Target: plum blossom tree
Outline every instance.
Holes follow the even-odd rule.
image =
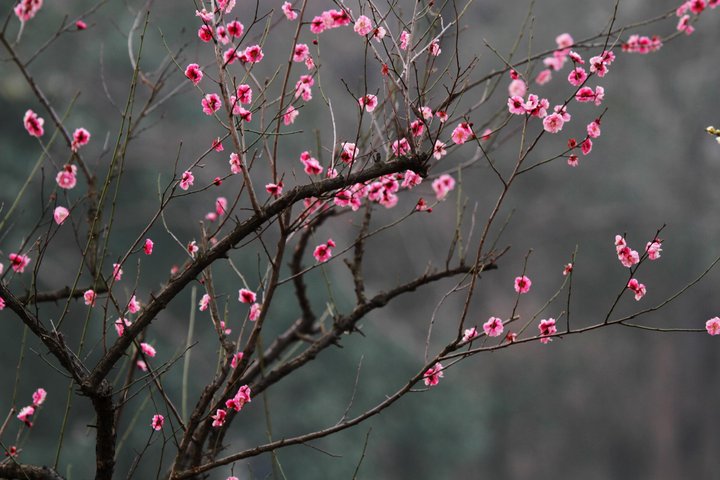
[[[84,12],[70,11],[56,32],[38,47],[24,47],[48,35],[33,25],[44,10],[42,0],[23,0],[9,8],[0,36],[9,66],[20,72],[33,97],[16,120],[16,129],[32,139],[37,160],[12,204],[0,213],[0,243],[8,268],[0,264],[0,306],[2,322],[20,322],[41,346],[54,370],[70,379],[69,395],[89,399],[94,417],[95,479],[131,477],[142,461],[155,464],[156,477],[174,480],[207,478],[212,472],[232,480],[232,465],[294,445],[305,444],[360,425],[413,392],[442,389],[458,363],[484,353],[534,343],[543,344],[610,326],[719,335],[720,319],[696,319],[694,328],[661,329],[634,322],[658,310],[702,280],[714,265],[656,305],[618,314],[629,298],[641,305],[654,285],[650,275],[636,276],[650,262],[674,255],[663,251],[662,228],[632,242],[647,243],[639,252],[629,246],[630,235],[615,235],[616,257],[627,278],[601,287],[618,294],[597,323],[571,322],[570,303],[577,252],[570,252],[554,272],[532,272],[528,251],[521,269],[509,262],[511,240],[504,239],[501,214],[520,177],[531,177],[540,168],[576,166],[601,141],[608,111],[603,81],[621,61],[633,61],[633,54],[662,54],[662,45],[690,34],[720,1],[694,0],[630,26],[617,24],[618,1],[603,32],[582,38],[561,32],[538,53],[519,54],[518,41],[531,30],[526,20],[514,48],[504,54],[490,46],[497,64],[489,71],[479,71],[477,57],[467,58],[462,21],[475,2],[311,2],[304,0],[247,3],[224,0],[177,4],[177,13],[195,22],[191,33],[177,45],[162,37],[165,58],[156,70],[145,61],[149,31],[155,28],[152,0],[136,12],[128,37],[129,77],[125,104],[119,104],[115,135],[81,122],[71,107],[83,97],[55,98],[45,94],[51,80],[32,73],[54,43],[105,26],[95,23],[104,1]],[[425,358],[418,358],[416,370],[374,405],[340,419],[309,431],[242,446],[227,441],[233,428],[248,428],[249,410],[262,408],[257,400],[313,365],[319,354],[345,342],[360,342],[361,322],[399,297],[448,279],[456,283],[438,303],[457,301],[460,312],[451,325],[436,326],[435,314],[419,323],[428,338]],[[438,216],[454,219],[449,248],[425,259],[427,270],[409,279],[386,274],[396,282],[386,289],[373,289],[365,268],[383,234],[420,218],[431,227]],[[185,107],[214,131],[187,151],[183,139],[165,131],[157,145],[165,158],[150,190],[136,186],[127,169],[145,162],[133,155],[133,146],[153,124],[153,113],[175,103]],[[7,459],[0,463],[0,478],[58,479],[60,453],[39,465],[25,463],[19,447],[33,444],[24,433],[36,428],[41,405],[62,400],[63,391],[46,392],[38,376],[23,376],[14,388],[36,388],[31,405],[12,405],[20,432],[13,446],[6,421],[0,431]],[[483,321],[473,302],[484,277],[506,268],[515,280],[503,286],[516,301]],[[471,214],[464,208],[462,170],[481,166],[499,189],[496,198]],[[332,94],[329,67],[340,56],[333,42],[347,43],[362,74],[359,82],[342,82],[345,94]],[[520,315],[520,305],[542,284],[558,284],[557,291],[535,315]],[[188,384],[190,358],[214,358],[213,368],[196,392]],[[145,396],[155,412],[127,425],[128,406],[135,396]],[[153,211],[124,212],[123,193],[156,199]],[[162,328],[162,315],[189,299],[193,308],[181,324]],[[148,443],[120,451],[127,430],[147,429]],[[186,331],[186,346],[172,353],[162,338]],[[21,214],[35,222],[18,235],[10,227]],[[25,193],[29,184],[40,185],[41,209]],[[536,155],[539,143],[550,143],[557,153],[545,159]],[[163,443],[161,459],[144,454],[153,442]],[[386,273],[405,269],[389,255]],[[192,217],[188,202],[203,207],[204,216]],[[196,329],[211,335],[212,343],[196,341]],[[61,277],[50,272],[54,260],[63,264]],[[330,128],[310,131],[320,117]],[[613,238],[608,235],[606,251],[612,260]],[[168,385],[183,384],[179,397]],[[510,143],[516,148],[512,156],[502,148]],[[243,255],[256,256],[256,263],[242,261]],[[292,298],[291,318],[283,307]],[[554,317],[538,319],[548,309]]]

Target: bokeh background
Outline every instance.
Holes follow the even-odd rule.
[[[286,479],[352,478],[368,439],[358,478],[675,479],[716,477],[720,444],[719,344],[706,334],[660,334],[614,327],[541,345],[525,345],[475,357],[448,370],[438,388],[411,395],[360,427],[308,445],[277,452]],[[614,256],[613,235],[623,232],[638,250],[665,223],[663,258],[643,268],[641,279],[649,290],[639,306],[655,305],[692,280],[719,254],[720,148],[703,130],[720,122],[719,11],[707,11],[691,37],[678,38],[651,55],[619,54],[607,77],[603,135],[576,169],[559,160],[518,180],[501,214],[514,213],[498,244],[512,246],[495,271],[484,274],[471,309],[471,323],[479,326],[491,315],[508,318],[514,301],[513,283],[529,250],[528,274],[534,281],[531,293],[523,297],[517,313],[529,319],[562,283],[561,268],[578,246],[572,305],[575,325],[601,321],[627,276]],[[351,412],[356,414],[391,394],[422,365],[428,323],[439,301],[455,282],[443,282],[395,301],[362,322],[364,336],[354,335],[254,401],[233,426],[227,453],[267,441],[264,403],[271,412],[273,439],[333,425],[346,411],[360,363],[358,387]],[[141,2],[106,3],[89,21],[89,30],[66,35],[30,65],[31,73],[60,112],[80,92],[67,122],[69,127],[87,126],[94,136],[83,154],[98,172],[105,172],[121,120],[115,105],[124,106],[132,73],[126,38]],[[197,157],[220,131],[199,109],[199,92],[186,88],[149,115],[146,126],[128,150],[107,265],[128,246],[157,207],[157,180],[168,182],[181,141],[181,162]],[[65,378],[46,364],[52,361],[38,342],[28,338],[17,394],[12,396],[23,329],[7,310],[0,314],[1,413],[25,404],[36,387],[45,386],[49,399],[23,446],[22,461],[48,465],[54,463],[68,394],[75,393]],[[367,288],[374,293],[443,263],[454,231],[458,190],[430,215],[415,215],[398,227],[370,240],[365,268]],[[26,108],[42,111],[14,64],[0,62],[0,198],[7,209],[39,155],[38,145],[21,129]],[[478,57],[477,76],[503,65],[484,43],[508,52],[530,5],[525,1],[476,0],[462,21],[461,58]],[[356,34],[346,28],[321,35],[323,88],[334,103],[340,137],[354,133],[358,113],[341,81],[360,92],[364,67]],[[531,44],[526,33],[518,55],[553,48],[555,35],[569,31],[577,40],[605,29],[614,5],[613,1],[535,1]],[[168,51],[184,45],[179,64],[208,58],[207,46],[197,41],[193,2],[154,2],[141,64],[149,72],[161,65]],[[72,479],[90,478],[93,470],[94,440],[92,409],[84,398],[72,399],[58,469]],[[720,314],[715,272],[676,301],[643,321],[661,327],[702,328],[706,319]],[[0,239],[3,258],[21,243],[36,220],[63,157],[59,153],[44,165]],[[123,418],[117,478],[123,478],[150,435],[149,419],[158,408],[142,393],[133,399]],[[154,322],[147,335],[167,362],[185,348],[190,307],[190,287]],[[215,194],[231,197],[238,185],[228,182],[216,191],[180,200],[166,213],[173,232],[183,240],[199,239],[198,221],[212,208]],[[297,172],[296,157],[319,133],[326,144],[332,139],[327,109],[317,94],[295,125],[302,133],[283,139],[281,153]],[[150,232],[158,247],[136,281],[139,298],[145,299],[167,279],[170,266],[182,261],[182,252],[161,227]],[[39,289],[59,288],[71,282],[79,256],[70,230],[60,232],[40,271]],[[330,288],[340,310],[352,308],[353,294],[347,269],[338,261],[308,275],[316,311],[323,310]],[[199,313],[191,357],[191,400],[212,374],[217,353],[208,317]],[[92,3],[47,4],[27,26],[19,50],[26,56],[49,38],[64,14],[77,15]],[[488,168],[481,163],[462,171],[462,200],[484,220],[499,189]],[[675,7],[677,1],[622,0],[617,22],[621,25],[652,17]],[[272,304],[266,340],[296,319],[299,307],[287,287]],[[433,347],[452,337],[464,295],[453,294],[438,310]],[[352,241],[360,217],[343,216],[317,233],[317,244],[331,236],[342,246]],[[172,458],[156,436],[134,478],[152,478]],[[232,300],[239,280],[229,267],[216,268],[217,289],[228,296],[236,330],[244,314]],[[262,274],[260,250],[254,245],[233,253],[233,261],[253,282]],[[269,455],[233,466],[240,479],[273,476]],[[294,25],[280,25],[265,42],[266,59],[285,52]],[[563,134],[579,136],[598,110],[577,106]],[[87,307],[73,302],[65,336],[77,346]],[[200,177],[206,182],[227,170],[227,150],[205,161]],[[550,85],[530,88],[554,101],[567,95],[566,69]],[[562,150],[566,135],[543,140],[533,158],[541,160]],[[505,80],[494,100],[471,116],[480,125],[504,102]],[[180,403],[181,361],[163,379],[169,394]],[[471,149],[454,151],[432,173],[450,169],[474,154]],[[668,35],[674,31],[676,18],[641,28],[637,33]],[[512,140],[495,152],[500,165],[510,166],[517,144]],[[246,23],[256,4],[239,0],[234,13]],[[98,339],[103,313],[91,315],[90,338]],[[125,270],[128,292],[133,289],[138,268],[132,261]],[[378,213],[377,227],[398,217],[399,210]],[[42,318],[50,322],[62,306],[42,306]],[[382,85],[377,68],[367,76],[371,90]],[[311,15],[330,7],[327,1],[310,1]],[[617,312],[632,312],[639,307],[627,297]],[[260,64],[257,77],[270,76],[274,65]],[[557,316],[565,304],[553,304],[544,316]],[[214,471],[210,478],[227,478],[230,467]],[[452,54],[452,37],[441,43],[446,56]],[[409,209],[418,196],[406,196],[400,206]],[[89,358],[95,358],[101,347],[90,341]],[[473,90],[464,101],[474,104],[481,92]],[[185,82],[177,71],[169,88]],[[25,285],[23,278],[12,280],[20,292]],[[257,182],[267,182],[260,165]],[[82,185],[69,198],[78,199]]]

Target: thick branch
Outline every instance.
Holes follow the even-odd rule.
[[[7,479],[38,480],[64,480],[64,478],[54,470],[46,466],[38,466],[15,463],[8,463],[6,464],[0,464],[0,478]]]

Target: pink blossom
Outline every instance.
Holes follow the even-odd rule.
[[[23,121],[24,126],[30,136],[38,137],[38,138],[44,135],[44,131],[43,127],[44,123],[44,119],[38,116],[34,111],[29,109],[25,113]]]
[[[246,84],[242,84],[237,87],[236,91],[237,97],[237,101],[242,104],[248,104],[252,103],[253,92],[251,87]]]
[[[660,239],[656,239],[651,242],[648,242],[645,250],[648,254],[648,258],[651,260],[655,260],[660,258],[662,249],[662,243]]]
[[[423,119],[427,120],[428,122],[432,120],[433,116],[433,112],[431,108],[426,106],[423,106],[419,108],[419,110]]]
[[[215,33],[218,40],[221,44],[226,45],[230,42],[230,38],[226,29],[224,26],[218,26],[216,29]]]
[[[83,296],[85,305],[90,306],[94,306],[96,297],[96,293],[91,289],[89,289],[84,292]]]
[[[410,128],[411,133],[413,137],[418,137],[422,135],[424,131],[424,124],[422,120],[418,119],[416,119],[411,123]]]
[[[19,273],[23,273],[25,269],[31,260],[29,256],[21,254],[13,253],[9,254],[10,265],[14,272]]]
[[[91,136],[89,132],[84,128],[79,128],[74,131],[73,135],[73,139],[71,145],[71,149],[73,152],[77,152],[79,148],[87,144]]]
[[[590,64],[590,72],[594,73],[600,77],[604,77],[608,71],[608,67],[609,63],[606,60],[604,56],[596,56],[589,59]]]
[[[66,220],[69,215],[69,213],[68,209],[62,206],[57,206],[54,210],[53,214],[54,220],[58,225],[62,225],[62,223]]]
[[[66,164],[60,172],[56,176],[56,182],[59,187],[65,189],[71,189],[75,187],[77,182],[76,173],[77,175],[77,165],[72,165]]]
[[[402,138],[394,141],[391,145],[391,149],[394,155],[399,157],[407,154],[410,150],[410,144],[406,138]]]
[[[246,48],[241,56],[247,59],[245,60],[250,63],[257,63],[261,61],[264,57],[262,49],[259,45],[254,45]]]
[[[556,320],[552,318],[547,319],[542,319],[538,326],[540,333],[541,338],[540,339],[540,343],[546,344],[553,339],[549,338],[549,337],[556,333],[557,333]]]
[[[313,252],[313,255],[316,260],[321,263],[328,261],[332,255],[332,250],[336,245],[332,239],[328,239],[326,243],[321,244],[316,247]]]
[[[584,68],[580,67],[577,67],[572,70],[568,76],[568,81],[571,85],[575,86],[579,86],[584,83],[587,78],[587,74]]]
[[[573,264],[571,263],[569,263],[565,265],[563,269],[563,276],[567,276],[569,274],[573,271]]]
[[[190,79],[193,85],[198,85],[200,81],[201,81],[203,77],[203,73],[199,65],[195,63],[190,63],[186,68],[184,73],[187,78]]]
[[[592,150],[593,144],[591,139],[590,138],[586,138],[580,145],[583,155],[588,155]]]
[[[364,108],[367,112],[372,113],[378,105],[378,101],[376,96],[372,94],[368,94],[358,99],[358,102],[361,108]]]
[[[0,298],[0,311],[5,309],[4,308],[6,307],[6,303],[4,299],[1,296]]]
[[[506,341],[509,343],[514,343],[517,339],[517,333],[513,332],[508,332],[505,337]]]
[[[151,358],[156,356],[156,351],[154,347],[147,343],[142,342],[140,345],[142,351],[146,356],[151,357]]]
[[[553,70],[558,71],[562,69],[564,65],[566,60],[566,56],[557,56],[553,56],[544,58],[543,63],[549,70]]]
[[[527,92],[527,86],[525,82],[520,78],[516,78],[511,81],[508,87],[508,93],[509,97],[513,97],[517,96],[520,97],[524,97]]]
[[[251,388],[247,385],[242,385],[234,397],[226,401],[226,407],[234,409],[235,411],[239,411],[243,408],[244,404],[251,402]]]
[[[154,414],[151,421],[151,426],[153,430],[158,431],[162,429],[164,422],[164,416],[160,414]]]
[[[445,143],[439,140],[436,140],[433,150],[433,155],[436,160],[439,160],[447,154],[446,147]]]
[[[196,254],[199,250],[199,246],[198,246],[196,241],[194,240],[187,245],[186,249],[189,255],[194,259]]]
[[[147,372],[148,370],[147,363],[144,361],[139,359],[136,363],[137,368],[144,372]]]
[[[41,405],[45,400],[47,396],[47,394],[46,390],[42,388],[38,388],[32,395],[33,402],[33,406],[37,407]]]
[[[436,57],[440,55],[442,50],[441,50],[438,39],[436,39],[432,41],[428,47],[428,50],[429,54]]]
[[[231,366],[233,369],[237,368],[241,361],[242,361],[244,354],[243,352],[238,352],[233,355],[233,356],[231,360]]]
[[[221,427],[225,422],[225,418],[227,414],[226,410],[221,409],[217,409],[216,414],[211,416],[213,420],[212,426],[215,427]]]
[[[574,63],[579,64],[585,64],[585,62],[581,56],[577,53],[573,51],[569,51],[568,55]]]
[[[588,136],[592,138],[597,138],[601,135],[600,122],[600,121],[601,120],[597,119],[592,122],[588,124],[586,128]]]
[[[308,58],[309,54],[309,47],[305,44],[299,43],[295,45],[293,56],[293,62],[304,62]]]
[[[19,4],[14,7],[14,12],[20,21],[24,23],[33,18],[36,14],[41,8],[43,4],[43,0],[21,0]]]
[[[622,265],[629,268],[636,264],[640,261],[639,255],[637,251],[633,250],[626,246],[620,248],[617,252],[618,258]]]
[[[404,174],[403,181],[401,187],[410,189],[418,185],[422,182],[422,177],[418,174],[411,170],[407,170]]]
[[[238,174],[241,172],[242,168],[242,164],[238,154],[234,152],[230,154],[230,158],[229,162],[232,174]]]
[[[299,111],[292,106],[289,106],[283,115],[283,123],[287,126],[293,124],[295,120],[299,114]]]
[[[239,290],[239,301],[242,303],[254,303],[256,300],[256,293],[248,289],[244,288],[243,288]]]
[[[473,327],[465,330],[462,338],[462,342],[467,342],[477,337],[479,334],[476,328],[477,327]]]
[[[347,142],[343,142],[341,145],[340,159],[344,162],[349,164],[357,158],[358,151],[354,143]]]
[[[124,334],[125,328],[129,327],[133,324],[132,323],[131,321],[125,318],[122,317],[117,319],[114,323],[114,325],[116,332],[118,336],[122,336]]]
[[[386,29],[382,26],[378,26],[373,30],[373,34],[372,37],[375,41],[380,42],[384,38],[387,33]]]
[[[656,35],[651,38],[646,36],[641,36],[634,34],[629,37],[627,42],[622,45],[622,49],[624,52],[646,54],[659,50],[662,46],[662,42],[659,36]]]
[[[181,179],[179,183],[180,188],[184,190],[188,190],[190,186],[192,186],[194,182],[194,175],[189,171],[185,171],[183,174]]]
[[[323,169],[318,160],[310,156],[309,152],[305,151],[301,153],[300,160],[304,167],[304,171],[309,175],[318,175],[322,173]]]
[[[574,44],[573,37],[568,33],[563,33],[558,35],[555,40],[557,45],[559,49],[567,49]]]
[[[438,384],[440,380],[444,375],[442,363],[436,363],[423,374],[424,380],[424,384],[427,386],[434,386]]]
[[[293,10],[292,7],[291,3],[286,1],[287,2],[284,2],[281,8],[286,17],[289,21],[292,21],[296,19],[298,15],[298,13]]]
[[[265,188],[268,193],[272,196],[276,198],[277,198],[282,195],[283,187],[283,183],[281,180],[280,182],[276,184],[274,183],[270,183],[266,184]]]
[[[218,152],[222,152],[224,149],[224,148],[219,137],[217,137],[217,138],[213,140],[211,148]]]
[[[567,162],[569,166],[573,167],[577,167],[579,163],[578,158],[578,156],[574,154],[571,154],[568,158]]]
[[[542,69],[538,74],[535,79],[536,84],[541,85],[547,84],[552,78],[552,70],[550,69]]]
[[[250,321],[255,321],[260,317],[261,311],[261,305],[258,303],[253,303],[251,306],[249,313],[249,317],[248,317]]]
[[[676,27],[677,31],[683,32],[687,35],[691,35],[695,30],[690,21],[690,16],[686,14],[681,17],[678,22]]]
[[[562,129],[564,122],[562,116],[557,113],[554,113],[549,115],[543,119],[543,124],[544,130],[548,132],[553,134],[558,132]]]
[[[509,98],[507,103],[509,112],[516,115],[522,115],[526,114],[525,103],[524,99],[520,96],[513,96]]]
[[[487,322],[483,323],[483,329],[486,335],[490,337],[495,337],[499,336],[503,333],[504,329],[503,323],[501,319],[496,317],[490,317]]]
[[[137,313],[140,310],[141,306],[135,295],[133,295],[130,300],[127,306],[128,311],[133,314]]]
[[[204,294],[201,299],[199,303],[199,311],[203,311],[207,310],[211,299],[210,295],[206,294]]]
[[[312,92],[311,88],[314,84],[314,78],[310,75],[301,75],[299,80],[296,82],[295,91],[295,98],[302,97],[303,101],[308,101],[312,99]]]
[[[515,278],[514,283],[514,288],[517,293],[522,294],[529,292],[532,282],[529,277],[524,275]]]
[[[429,207],[426,201],[422,198],[420,198],[416,204],[415,209],[417,211],[425,211],[431,214],[432,210],[433,209]]]
[[[635,296],[635,300],[638,301],[646,294],[646,288],[644,284],[638,282],[638,279],[633,278],[627,283],[627,288],[634,292]]]
[[[27,406],[22,408],[17,416],[18,420],[22,421],[28,428],[32,427],[31,417],[35,412],[35,407],[31,406]]]
[[[555,113],[559,114],[564,122],[569,122],[572,118],[570,114],[569,114],[567,110],[567,106],[563,105],[556,105],[553,109]]]
[[[199,38],[204,42],[210,42],[213,38],[213,33],[212,28],[208,25],[203,24],[199,29],[197,33]]]
[[[215,211],[218,216],[221,216],[227,213],[227,209],[228,203],[227,199],[224,197],[218,197],[215,201]]]
[[[151,239],[147,238],[144,243],[143,250],[146,255],[151,255],[153,251],[154,243]]]
[[[595,106],[599,106],[602,102],[604,98],[605,91],[603,87],[601,86],[596,86],[594,93],[594,98],[595,96],[594,102]]]
[[[411,34],[407,31],[403,30],[400,35],[399,37],[400,45],[399,45],[401,50],[406,50],[409,44],[411,38]]]
[[[206,94],[201,101],[203,112],[207,115],[213,115],[216,111],[220,109],[221,105],[221,101],[219,96],[215,92],[210,94]]]
[[[524,106],[526,112],[533,116],[540,118],[544,118],[547,114],[547,110],[549,107],[549,101],[545,98],[540,98],[536,95],[530,94]]]
[[[472,138],[474,134],[470,124],[466,122],[462,122],[456,126],[451,135],[453,142],[457,144],[464,144],[468,140]]]
[[[244,26],[240,21],[235,20],[227,24],[226,30],[231,37],[237,38],[241,37],[244,31]]]
[[[315,34],[319,34],[323,32],[325,29],[325,22],[322,16],[317,16],[315,17],[314,17],[310,24],[310,28],[311,32]]]
[[[236,0],[217,0],[217,4],[220,10],[225,12],[226,13],[231,13],[231,12],[234,7],[236,3]]]
[[[367,16],[361,15],[356,19],[354,27],[354,31],[361,36],[365,36],[373,30],[372,22]]]
[[[706,330],[709,335],[714,336],[720,334],[720,317],[714,317],[706,321]]]
[[[439,201],[445,199],[448,193],[454,189],[455,185],[455,181],[453,177],[448,174],[443,174],[432,182],[432,187],[436,195],[436,199]]]

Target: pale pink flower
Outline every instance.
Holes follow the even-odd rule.
[[[588,155],[592,150],[593,144],[591,139],[590,138],[586,138],[580,145],[583,155]]]
[[[514,78],[510,83],[508,87],[508,93],[509,97],[513,97],[517,96],[520,97],[524,97],[527,92],[527,86],[523,79],[518,78]]]
[[[283,123],[287,126],[293,124],[295,120],[299,114],[299,111],[292,106],[289,106],[283,115]]]
[[[407,154],[410,150],[410,144],[406,138],[402,138],[394,141],[391,145],[391,149],[394,155],[399,157]]]
[[[198,246],[196,241],[194,240],[187,245],[186,249],[189,255],[193,258],[195,258],[195,256],[199,250],[199,246]]]
[[[555,113],[559,114],[564,122],[566,123],[570,121],[572,117],[571,116],[567,111],[567,106],[563,105],[556,105],[553,109]]]
[[[544,130],[550,133],[556,133],[562,130],[564,122],[562,116],[557,113],[553,113],[543,118],[543,124]]]
[[[464,333],[462,338],[462,342],[467,342],[475,338],[479,335],[479,333],[476,328],[477,327],[471,327],[471,328],[464,330]]]
[[[227,213],[228,200],[224,197],[217,197],[215,203],[215,213],[219,216],[221,216]]]
[[[640,259],[638,252],[626,246],[621,248],[617,252],[618,258],[622,265],[629,268],[638,263],[639,263]]]
[[[34,111],[29,109],[25,113],[23,121],[24,126],[30,136],[38,137],[38,138],[44,135],[44,131],[43,127],[44,123],[44,119],[38,116]]]
[[[248,289],[244,288],[243,288],[239,290],[239,301],[242,303],[246,303],[250,304],[255,302],[256,300],[256,293]]]
[[[246,60],[246,62],[253,63],[257,63],[261,61],[264,57],[261,47],[258,45],[254,45],[246,48],[242,55]]]
[[[222,152],[224,149],[220,138],[218,136],[217,138],[213,140],[211,148],[218,152]]]
[[[206,294],[204,294],[201,299],[199,303],[199,311],[203,311],[207,310],[211,299],[210,295]]]
[[[577,167],[579,163],[578,156],[574,154],[571,154],[568,158],[567,162],[569,166],[573,167]]]
[[[73,139],[71,143],[71,149],[73,152],[77,152],[79,148],[87,144],[91,136],[89,132],[84,128],[79,128],[74,131],[73,135]]]
[[[66,220],[69,215],[69,213],[68,209],[62,206],[57,206],[54,210],[53,214],[54,220],[58,225],[62,225],[62,223]]]
[[[24,23],[33,18],[43,5],[43,0],[21,0],[14,8],[14,12],[20,21]]]
[[[265,188],[268,193],[272,196],[276,198],[282,195],[283,187],[283,183],[281,180],[280,182],[276,184],[274,183],[270,183],[266,184]]]
[[[648,242],[645,249],[648,254],[648,258],[651,260],[655,260],[660,258],[662,249],[662,243],[660,239],[656,239],[651,242]]]
[[[199,65],[195,63],[190,63],[186,68],[184,73],[187,78],[190,79],[193,84],[197,86],[203,77],[203,73]]]
[[[325,29],[325,22],[322,16],[317,16],[315,17],[314,17],[310,24],[310,28],[311,32],[315,34],[319,34],[323,32]]]
[[[691,35],[694,31],[694,27],[690,24],[690,16],[686,14],[681,17],[678,22],[676,27],[677,31],[683,32],[687,35]]]
[[[232,153],[230,154],[230,158],[229,162],[232,174],[239,174],[242,170],[242,164],[240,158],[237,153]]]
[[[439,40],[436,39],[432,41],[428,47],[428,50],[429,54],[436,57],[440,55],[441,51],[442,51],[439,44]]]
[[[424,384],[427,386],[434,386],[438,384],[440,380],[444,375],[442,363],[436,363],[423,374],[424,380]]]
[[[89,289],[84,292],[83,296],[85,305],[90,306],[94,306],[96,297],[96,293],[91,289]]]
[[[523,97],[515,95],[509,98],[507,102],[509,113],[517,115],[522,115],[526,114],[525,103]]]
[[[234,7],[236,3],[236,0],[217,0],[217,4],[220,10],[225,12],[226,13],[231,13],[231,12]]]
[[[154,243],[150,238],[146,239],[143,248],[143,250],[146,255],[151,255],[153,251]]]
[[[463,144],[474,136],[473,132],[470,124],[466,122],[460,122],[453,131],[451,135],[452,140],[456,144]]]
[[[406,50],[408,47],[411,38],[411,34],[407,31],[403,30],[400,35],[399,37],[400,45],[399,45],[401,50]]]
[[[216,414],[211,416],[213,420],[212,426],[215,427],[221,427],[225,422],[225,418],[227,414],[226,410],[221,409],[217,409]]]
[[[552,78],[552,70],[550,69],[542,69],[538,74],[535,79],[536,84],[541,85],[547,84]]]
[[[35,412],[35,406],[27,406],[22,408],[17,416],[17,419],[23,422],[28,428],[32,427],[31,417]]]
[[[291,3],[287,1],[283,3],[282,7],[281,7],[284,14],[289,21],[292,21],[296,19],[298,15],[298,13],[293,10],[292,7]]]
[[[714,317],[706,321],[706,330],[709,335],[714,336],[720,334],[720,317]]]
[[[603,56],[595,56],[590,58],[589,62],[590,64],[590,71],[595,74],[599,77],[604,77],[608,71],[608,63]]]
[[[205,95],[201,101],[203,112],[207,115],[212,115],[221,108],[221,101],[219,95],[215,93],[211,93]]]
[[[321,244],[316,247],[313,252],[313,255],[316,260],[321,263],[328,261],[332,255],[332,250],[336,245],[332,239],[328,239],[326,243]]]
[[[541,336],[540,341],[541,343],[546,344],[553,339],[549,338],[549,337],[556,333],[557,333],[556,320],[552,318],[547,319],[542,319],[539,324],[538,327]]]
[[[380,42],[381,42],[384,37],[386,36],[387,32],[385,28],[381,26],[377,26],[373,31],[373,33],[372,37],[375,41]]]
[[[233,356],[231,360],[231,366],[233,369],[237,368],[241,361],[242,361],[244,354],[243,352],[238,352],[233,355]]]
[[[568,77],[568,81],[571,85],[575,86],[579,86],[584,83],[587,78],[587,74],[584,68],[580,67],[576,67],[569,73]],[[592,66],[591,69],[592,72]]]
[[[517,333],[513,332],[508,332],[505,337],[506,341],[509,343],[514,343],[517,339]]]
[[[56,176],[56,182],[59,187],[65,189],[71,189],[75,187],[77,182],[76,173],[77,175],[77,165],[72,165],[66,164],[60,172]]]
[[[248,317],[250,321],[255,321],[260,317],[261,311],[261,305],[258,303],[253,303],[249,311],[249,317]]]
[[[403,181],[401,187],[410,189],[418,185],[422,182],[422,177],[418,174],[411,170],[407,170],[404,174]],[[396,183],[398,182],[393,182]],[[390,192],[393,193],[395,192]]]
[[[367,16],[361,15],[355,20],[354,30],[357,34],[361,36],[365,36],[373,30],[372,22]]]
[[[6,307],[6,303],[4,299],[1,296],[0,298],[0,311],[5,309],[4,308]]]
[[[455,186],[455,181],[453,177],[448,174],[443,174],[432,182],[432,187],[436,195],[436,199],[439,201],[444,200],[449,192],[453,190]]]
[[[23,273],[25,269],[31,260],[29,256],[21,254],[14,253],[10,253],[9,257],[11,268],[17,273]]]
[[[121,317],[117,319],[114,323],[114,325],[116,332],[118,336],[122,336],[124,334],[125,328],[132,326],[132,322],[126,318]]]
[[[445,143],[439,140],[436,140],[433,150],[433,155],[436,160],[439,160],[447,154],[446,147]]]
[[[413,137],[418,137],[422,135],[425,127],[423,121],[419,119],[417,119],[412,122],[410,126],[410,130]]]
[[[154,414],[151,421],[151,426],[153,430],[158,431],[162,429],[164,422],[164,416],[160,414]]]
[[[133,314],[137,313],[140,310],[141,306],[140,302],[137,299],[135,295],[133,295],[130,300],[127,306],[128,311]]]
[[[635,296],[635,300],[638,301],[646,294],[646,289],[645,284],[639,283],[638,279],[633,278],[627,283],[627,288],[634,292]]]
[[[503,323],[501,319],[496,317],[490,317],[487,322],[483,323],[483,329],[486,335],[490,337],[495,337],[499,336],[503,333],[504,329]]]
[[[564,33],[557,36],[555,40],[558,47],[558,49],[563,49],[563,50],[567,49],[573,45],[574,43],[573,37],[568,33]]]
[[[342,142],[341,145],[340,159],[346,163],[351,163],[357,157],[358,151],[354,143],[346,142]]]
[[[532,282],[529,277],[524,275],[515,278],[514,283],[514,288],[517,293],[522,294],[528,293],[531,287]]]
[[[151,357],[151,358],[156,356],[156,351],[154,347],[147,343],[144,342],[140,344],[140,346],[142,351],[146,356]]]
[[[47,396],[47,394],[46,390],[42,388],[39,388],[32,394],[33,404],[35,407],[40,406],[45,400]]]
[[[574,63],[579,64],[585,64],[585,62],[581,56],[577,53],[573,51],[569,51],[568,55]]]
[[[596,120],[588,124],[586,128],[588,136],[592,138],[596,138],[600,136],[601,134],[600,124],[599,119],[596,119]]]
[[[323,169],[318,160],[310,156],[309,152],[305,151],[301,153],[300,158],[301,163],[304,165],[304,171],[309,175],[318,175],[322,173]]]
[[[192,186],[194,182],[194,175],[189,171],[185,171],[183,174],[181,179],[179,183],[180,188],[184,190],[188,190],[190,186]]]
[[[372,94],[368,94],[358,99],[358,102],[361,108],[364,108],[367,112],[372,113],[378,105],[378,101],[376,96]]]

